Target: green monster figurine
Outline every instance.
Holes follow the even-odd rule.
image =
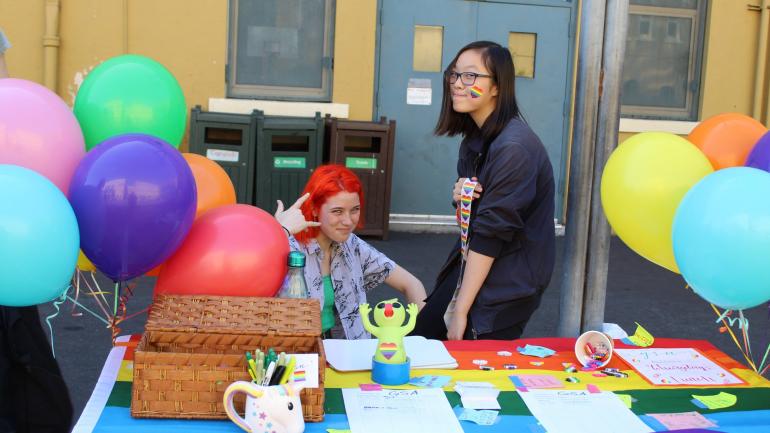
[[[408,334],[414,329],[418,312],[417,304],[410,303],[406,310],[396,298],[377,303],[374,312],[374,320],[377,326],[372,325],[369,319],[369,313],[371,309],[368,303],[362,304],[359,307],[364,327],[368,332],[378,338],[378,343],[374,358],[377,362],[385,364],[402,364],[407,362],[407,356],[403,341],[404,336]],[[406,314],[407,310],[410,316],[407,323],[403,325]]]

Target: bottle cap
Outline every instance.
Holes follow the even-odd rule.
[[[305,256],[302,252],[298,251],[291,251],[288,256],[287,263],[289,267],[305,267]]]

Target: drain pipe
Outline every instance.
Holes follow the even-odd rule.
[[[59,22],[60,0],[47,0],[45,6],[45,33],[43,38],[44,54],[44,68],[43,84],[55,93],[57,92],[58,69],[58,52],[60,44],[59,29]]]

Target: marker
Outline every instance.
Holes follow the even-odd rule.
[[[287,383],[293,372],[296,364],[296,357],[294,356],[289,355],[289,360],[280,383],[281,384]]]
[[[264,379],[262,381],[262,386],[269,386],[276,365],[274,361],[271,361],[265,373]]]

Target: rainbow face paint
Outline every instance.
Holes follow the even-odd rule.
[[[479,87],[475,85],[470,88],[470,96],[473,98],[477,98],[483,95],[483,90]]]

